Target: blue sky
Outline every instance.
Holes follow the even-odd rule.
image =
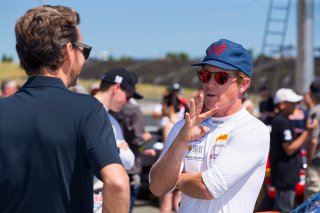
[[[254,55],[260,54],[268,9],[269,0],[163,0],[159,1],[147,0],[64,0],[6,0],[1,3],[2,9],[0,15],[0,58],[4,54],[11,56],[16,60],[14,26],[17,19],[28,9],[40,4],[63,5],[71,7],[78,11],[81,17],[80,28],[82,32],[84,42],[93,46],[92,54],[96,55],[103,51],[107,51],[114,57],[127,56],[140,59],[164,57],[169,52],[185,52],[192,58],[202,58],[208,45],[221,38],[226,38],[242,44],[246,48],[253,50]],[[296,45],[296,10],[297,0],[292,0],[290,16],[285,44]],[[320,0],[314,0],[314,45],[320,47]],[[287,0],[275,0],[281,3]]]

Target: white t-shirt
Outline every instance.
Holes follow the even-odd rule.
[[[128,147],[129,148],[125,150],[123,149],[119,149],[120,151],[119,155],[123,165],[126,170],[127,170],[131,169],[134,165],[135,156],[134,155],[130,148]],[[113,128],[114,133],[117,144],[125,142],[123,134],[121,127],[119,123],[113,116],[108,113],[110,120],[111,124]]]
[[[192,198],[184,194],[182,196],[181,204],[179,212],[184,213],[206,212],[215,213],[246,213],[253,212],[255,203],[262,185],[264,179],[267,159],[269,150],[269,145],[270,135],[265,125],[243,108],[242,110],[230,116],[218,118],[210,118],[202,122],[202,124],[211,128],[210,132],[200,139],[196,141],[190,142],[187,146],[184,159],[181,166],[181,170],[188,173],[202,172],[202,178],[204,183],[214,198],[211,200],[204,200]],[[184,120],[180,120],[172,129],[169,135],[164,149],[160,157],[161,158],[168,149],[174,139],[184,124]]]

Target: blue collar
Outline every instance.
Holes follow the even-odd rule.
[[[67,89],[63,82],[60,78],[44,76],[31,76],[33,77],[29,77],[27,81],[23,86],[21,89],[25,88],[40,87],[56,87],[60,88]]]

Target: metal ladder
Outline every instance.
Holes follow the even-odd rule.
[[[275,0],[277,1],[270,0],[265,29],[263,39],[262,50],[262,54],[282,57],[284,52],[285,48],[284,44],[287,27],[291,4],[291,0],[281,0],[283,1]]]

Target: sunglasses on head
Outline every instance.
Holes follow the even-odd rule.
[[[237,77],[237,75],[235,74],[231,74],[224,72],[220,71],[216,72],[212,72],[205,70],[199,70],[201,71],[197,71],[197,76],[198,74],[199,80],[203,83],[208,83],[210,80],[212,76],[217,84],[222,85],[226,83],[227,82],[229,78],[233,77]]]
[[[82,53],[85,59],[87,59],[89,57],[92,47],[86,44],[79,42],[75,42],[72,44],[80,49],[81,47],[82,49]]]

